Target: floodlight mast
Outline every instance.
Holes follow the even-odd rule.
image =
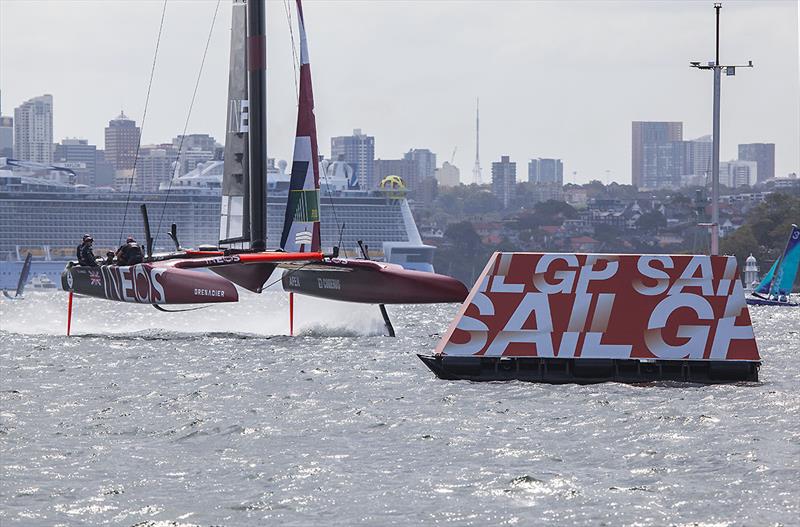
[[[720,65],[720,12],[723,5],[718,2],[713,4],[716,12],[716,32],[715,61],[709,63],[705,66],[696,61],[690,62],[690,67],[705,70],[713,70],[714,74],[713,87],[713,121],[712,144],[712,210],[710,227],[711,233],[711,255],[719,255],[719,162],[720,140],[720,105],[721,73],[724,68],[727,76],[734,76],[736,67],[753,67],[752,60],[745,65]]]

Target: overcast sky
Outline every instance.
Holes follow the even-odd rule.
[[[630,183],[631,120],[683,120],[685,139],[711,133],[712,73],[689,68],[688,61],[714,59],[714,12],[711,1],[626,2],[470,2],[306,1],[305,6],[321,153],[330,154],[330,136],[350,134],[355,127],[376,137],[376,158],[397,158],[410,148],[429,148],[438,154],[439,165],[454,154],[464,182],[470,182],[475,155],[475,97],[481,100],[481,158],[485,180],[489,180],[491,163],[505,153],[517,162],[518,179],[526,179],[528,158],[555,157],[564,159],[566,181],[613,180]],[[0,84],[3,114],[13,114],[13,108],[29,98],[46,93],[54,95],[54,140],[78,136],[102,147],[104,126],[122,109],[140,124],[162,7],[161,0],[52,1],[0,0]],[[738,142],[776,142],[776,175],[800,171],[800,97],[798,1],[726,1],[722,10],[721,61],[726,64],[753,61],[755,68],[738,70],[735,77],[722,77],[722,160],[736,158]],[[166,142],[182,131],[216,1],[169,0],[143,139],[147,143]],[[291,156],[296,106],[293,61],[285,1],[269,1],[268,5],[269,155],[283,160]],[[231,5],[222,0],[189,129],[224,140]]]

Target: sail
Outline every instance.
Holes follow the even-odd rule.
[[[248,166],[247,137],[249,126],[249,112],[247,78],[246,15],[246,2],[242,0],[233,0],[228,97],[227,119],[223,167],[222,197],[219,240],[221,245],[249,242]]]
[[[281,240],[281,248],[287,251],[298,252],[319,252],[321,245],[320,238],[319,159],[310,66],[301,0],[297,0],[298,19],[300,40],[300,80],[297,124],[289,193]]]
[[[776,273],[775,280],[775,285],[773,289],[774,294],[785,296],[790,294],[800,266],[800,228],[796,225],[792,225],[792,229],[785,249],[780,259],[780,265]]]
[[[20,275],[16,291],[15,296],[18,297],[22,296],[30,273],[32,254],[28,253],[24,262]]]
[[[775,272],[781,260],[776,260],[770,269],[758,285],[754,290],[754,292],[764,295],[768,295],[773,281],[773,277],[775,276]]]

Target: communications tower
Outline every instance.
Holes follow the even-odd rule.
[[[476,98],[476,156],[475,163],[473,169],[473,183],[478,184],[478,185],[482,184],[482,170],[480,165],[479,154],[479,99]]]

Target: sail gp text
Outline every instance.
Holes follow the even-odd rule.
[[[757,350],[741,283],[738,279],[735,258],[702,256],[537,254],[529,253],[498,253],[473,289],[470,301],[437,350],[448,355],[463,355],[610,358],[714,359],[757,357]]]

